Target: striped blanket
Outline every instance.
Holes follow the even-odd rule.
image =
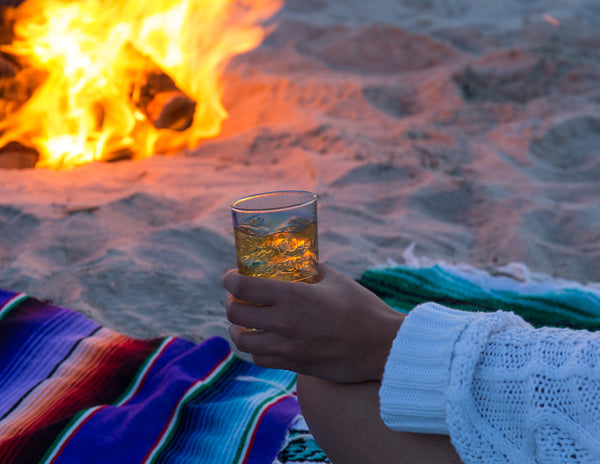
[[[329,463],[312,438],[301,415],[295,395],[295,375],[289,372],[259,368],[236,357],[224,339],[214,337],[198,345],[176,337],[144,340],[134,339],[99,325],[78,313],[19,294],[0,290],[0,463],[132,464],[141,463]],[[532,274],[519,275],[518,267],[496,276],[473,268],[435,263],[411,263],[367,270],[359,281],[398,310],[406,312],[420,302],[433,301],[468,310],[512,310],[537,325],[553,325],[592,329],[600,328],[600,289]]]
[[[75,312],[22,295],[0,290],[0,463],[46,463],[90,464],[97,463],[275,463],[283,455],[285,462],[299,462],[289,453],[294,446],[292,434],[300,413],[295,394],[295,375],[291,372],[259,368],[236,357],[224,339],[214,337],[199,345],[177,338],[137,340],[108,329]],[[315,453],[315,461],[324,462],[323,454]],[[295,454],[307,452],[305,446]]]

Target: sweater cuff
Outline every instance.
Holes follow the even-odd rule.
[[[455,344],[468,324],[479,316],[475,313],[454,310],[435,303],[424,303],[413,309],[405,319],[394,341],[387,361],[379,394],[380,398],[380,414],[385,424],[393,430],[414,432],[447,434],[445,395],[449,384],[451,362]]]

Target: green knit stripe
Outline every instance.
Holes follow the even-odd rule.
[[[519,315],[535,326],[553,326],[592,330],[600,330],[600,292],[575,282],[558,281],[538,284],[522,282],[505,277],[497,277],[480,271],[472,275],[452,266],[442,266],[437,264],[429,267],[416,268],[404,266],[371,269],[366,271],[358,282],[373,291],[391,306],[402,312],[408,312],[418,304],[429,301],[433,301],[456,309],[487,312],[498,310],[511,311]]]

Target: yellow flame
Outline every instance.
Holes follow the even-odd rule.
[[[14,41],[2,50],[17,57],[24,67],[37,72],[20,73],[14,78],[27,81],[22,85],[36,89],[19,109],[0,122],[0,147],[13,140],[34,148],[41,154],[37,167],[68,167],[91,161],[112,158],[120,152],[127,152],[135,158],[197,146],[202,139],[217,135],[227,114],[221,103],[220,79],[225,66],[233,56],[255,48],[263,40],[266,30],[261,24],[281,7],[282,0],[91,0],[29,0],[7,13],[7,20],[14,22]],[[156,128],[135,103],[146,75],[158,70],[169,76],[179,90],[196,102],[193,124],[182,132]]]

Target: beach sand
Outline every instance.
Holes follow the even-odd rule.
[[[0,170],[0,287],[29,294],[84,313],[104,325],[136,337],[178,335],[198,342],[214,334],[226,336],[221,277],[235,262],[229,204],[238,197],[263,191],[298,188],[319,193],[319,258],[356,279],[366,268],[401,259],[412,242],[415,255],[487,268],[520,261],[534,271],[587,283],[600,281],[600,4],[595,0],[580,1],[404,0],[288,0],[275,19],[273,30],[260,47],[232,60],[224,76],[224,104],[229,113],[221,134],[193,150],[136,161],[90,164],[64,171],[40,169]]]

